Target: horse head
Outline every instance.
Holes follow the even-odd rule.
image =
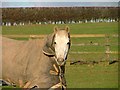
[[[70,47],[70,35],[69,28],[67,25],[64,29],[58,28],[56,25],[54,28],[54,31],[52,35],[48,35],[44,46],[43,48],[43,52],[47,55],[51,56],[55,56],[55,57],[57,64],[61,66],[65,64],[67,57]]]

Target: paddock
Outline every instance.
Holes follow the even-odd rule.
[[[76,24],[68,24],[71,30],[70,30],[72,38],[71,37],[72,44],[71,49],[69,53],[68,59],[66,65],[66,71],[65,76],[67,81],[68,87],[69,88],[117,88],[118,86],[118,61],[118,53],[119,55],[118,48],[118,32],[117,23],[115,22],[111,23],[96,23]],[[23,26],[11,26],[9,27],[3,26],[3,31],[2,29],[3,36],[19,40],[26,40],[38,38],[43,38],[46,34],[50,33],[52,29],[51,28],[55,25],[50,25],[52,24],[48,25],[43,25]],[[79,62],[72,65],[70,65],[70,63],[74,63],[72,62]],[[111,64],[110,62],[112,62],[115,61],[117,62]],[[39,36],[40,33],[41,37],[37,37]],[[84,63],[79,63],[82,61]],[[58,25],[61,26],[65,26],[63,25]],[[108,63],[109,61],[109,65]]]

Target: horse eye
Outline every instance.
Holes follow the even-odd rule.
[[[56,42],[53,43],[56,44]]]

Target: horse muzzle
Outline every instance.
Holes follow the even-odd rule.
[[[59,58],[57,59],[58,65],[63,66],[65,64],[65,60],[63,58]]]

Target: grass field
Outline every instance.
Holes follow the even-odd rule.
[[[70,27],[70,33],[73,34],[114,34],[118,33],[118,23],[114,22],[116,23],[91,23],[75,24],[71,24],[57,25],[58,26],[62,27],[67,25],[68,26]],[[13,26],[9,27],[3,26],[2,29],[2,34],[4,35],[8,34],[6,35],[11,34],[9,35],[14,34],[20,34],[24,35],[39,34],[48,34],[52,32],[53,32],[53,27],[56,25],[51,25],[51,24],[49,25],[34,25],[18,26]]]
[[[92,64],[88,64],[78,65],[80,64],[74,65],[70,65],[70,61],[84,60],[87,61],[95,61],[106,60],[106,54],[105,56],[106,46],[105,48],[106,43],[106,39],[103,37],[94,37],[89,38],[87,37],[85,38],[71,38],[72,44],[66,67],[66,71],[65,75],[67,80],[68,88],[117,88],[118,86],[118,63],[116,63],[109,65],[106,66],[106,63],[101,63],[93,65]],[[112,34],[118,34],[118,23],[114,22],[115,23],[92,23],[74,24],[68,24],[71,30],[70,31],[71,34]],[[2,28],[2,34],[5,35],[22,35],[41,34],[48,34],[53,32],[53,29],[54,25],[27,25],[25,26],[12,26],[8,27],[4,26]],[[109,44],[110,42],[110,50],[113,51],[118,51],[118,38],[116,37],[110,37]],[[116,59],[118,58],[118,54],[112,53],[110,55],[110,60]],[[94,52],[90,54],[86,54],[72,53],[70,52],[72,52]],[[28,38],[17,38],[15,39],[22,40],[28,40]],[[99,45],[89,45],[92,40],[93,43],[97,43]],[[86,44],[83,46],[76,46],[74,45],[79,45],[77,44]],[[57,25],[62,27],[67,25]]]
[[[68,88],[117,88],[118,86],[118,66],[117,64],[113,64],[108,66],[104,66],[103,64],[99,64],[99,65],[90,66],[86,65],[74,65],[72,66],[66,65],[66,77],[68,85]]]

